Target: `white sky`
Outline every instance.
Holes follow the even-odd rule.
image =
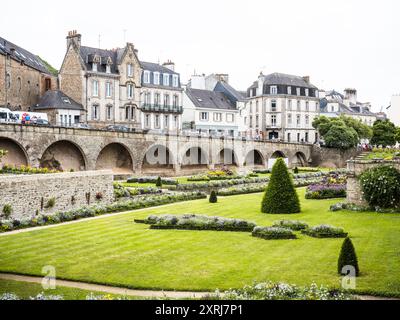
[[[380,107],[389,105],[391,94],[400,93],[400,0],[245,0],[180,0],[122,0],[104,1],[68,0],[62,1],[46,0],[20,1],[5,1],[1,4],[0,35],[10,41],[48,60],[54,67],[60,68],[65,52],[67,31],[75,29],[81,33],[83,45],[98,46],[98,35],[101,34],[101,48],[111,48],[124,46],[124,30],[126,30],[126,41],[132,42],[139,51],[139,59],[155,62],[172,59],[185,82],[195,69],[197,73],[230,73],[230,84],[239,90],[245,90],[256,80],[261,69],[265,74],[276,72],[288,73],[298,75],[310,75],[312,83],[325,90],[335,89],[341,91],[346,87],[356,87],[361,102],[373,102],[374,110],[379,111]]]

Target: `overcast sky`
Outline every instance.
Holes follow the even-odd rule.
[[[195,70],[198,74],[221,73],[230,73],[230,84],[243,91],[255,81],[262,70],[265,74],[276,72],[310,76],[313,83],[320,88],[342,90],[347,87],[357,88],[360,102],[373,102],[374,110],[379,111],[380,107],[388,105],[392,94],[400,92],[400,1],[396,0],[245,0],[181,0],[129,0],[97,1],[75,0],[61,1],[47,0],[25,1],[2,1],[0,25],[1,36],[47,60],[58,69],[62,62],[66,48],[67,31],[75,29],[82,34],[82,44],[88,46],[98,46],[101,34],[100,47],[109,49],[123,46],[125,42],[132,42],[139,51],[139,60],[155,62],[172,59],[185,82]]]

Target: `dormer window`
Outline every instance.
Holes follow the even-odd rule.
[[[288,95],[292,95],[292,88],[293,87],[289,86],[287,88],[287,93]]]
[[[309,94],[309,90],[307,87],[305,90],[305,94],[308,98]]]
[[[296,88],[296,92],[297,96],[300,96],[301,94],[301,89],[300,88]]]
[[[144,82],[145,84],[149,84],[150,82],[150,71],[144,71]]]
[[[127,67],[127,76],[129,77],[133,77],[133,66],[132,64],[128,64]]]
[[[111,72],[111,66],[110,65],[106,65],[106,73],[110,74]]]
[[[97,72],[98,70],[98,63],[95,63],[95,61],[92,65],[92,70],[93,72]]]
[[[173,85],[174,87],[178,87],[179,85],[179,79],[178,75],[173,75]]]
[[[160,73],[158,72],[154,72],[153,77],[154,75],[154,83],[155,85],[159,85],[160,83]]]
[[[277,86],[271,86],[270,89],[270,94],[273,95],[277,95],[278,91]]]
[[[165,86],[169,86],[169,74],[163,74],[163,85]]]

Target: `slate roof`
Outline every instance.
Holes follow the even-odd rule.
[[[48,90],[40,100],[39,104],[33,108],[36,110],[47,109],[58,109],[79,110],[84,110],[83,106],[75,101],[59,90]]]
[[[236,104],[230,101],[222,92],[218,92],[206,90],[203,90],[187,88],[186,93],[196,107],[201,108],[217,109],[230,110],[237,110]]]
[[[313,89],[317,89],[317,87],[307,82],[300,76],[291,75],[280,73],[274,73],[264,76],[264,84],[271,85],[284,85],[298,87],[308,88]]]
[[[96,55],[102,58],[102,62],[98,67],[98,72],[106,73],[106,64],[107,58],[111,58],[112,62],[111,69],[111,74],[118,74],[117,66],[118,62],[122,55],[124,49],[108,50],[82,46],[80,48],[80,54],[82,59],[88,71],[92,69],[92,64],[94,56]]]
[[[143,69],[146,70],[153,72],[165,73],[174,74],[178,75],[178,73],[171,70],[159,64],[155,63],[141,61],[140,63]]]
[[[225,81],[218,81],[214,89],[214,91],[218,92],[222,92],[224,93],[234,101],[231,102],[244,101],[246,100],[246,94],[244,94],[240,92],[235,89]]]
[[[0,38],[0,54],[10,54],[15,61],[21,62],[30,67],[43,73],[51,75],[51,73],[44,64],[38,56],[16,45],[1,37]],[[15,53],[16,54],[12,55],[11,49],[15,49]]]

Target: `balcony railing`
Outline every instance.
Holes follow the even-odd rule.
[[[180,114],[183,113],[183,107],[181,106],[169,106],[150,104],[143,104],[142,107],[142,111],[145,112],[151,112],[170,113],[176,113]]]

